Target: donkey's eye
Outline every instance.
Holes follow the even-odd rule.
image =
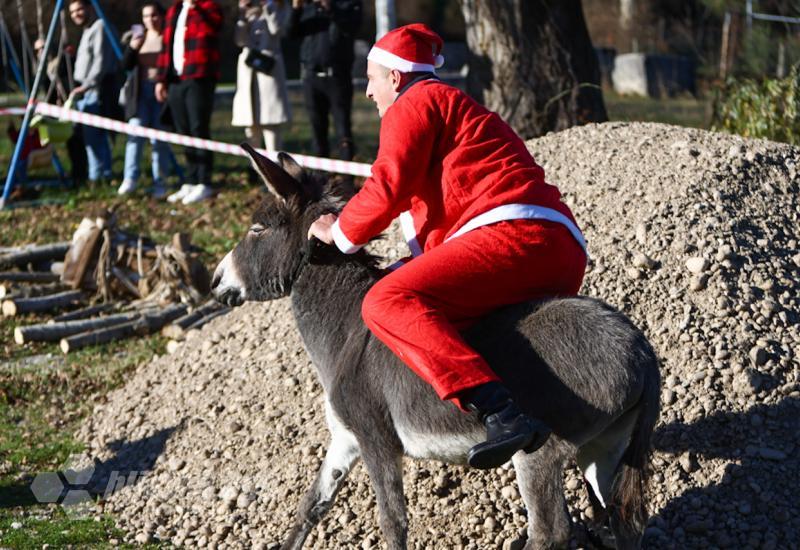
[[[253,224],[250,228],[249,231],[254,234],[258,234],[262,233],[265,229],[265,226],[259,223],[255,223],[257,224]]]

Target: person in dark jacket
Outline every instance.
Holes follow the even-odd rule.
[[[158,74],[156,88],[156,98],[162,102],[166,101],[175,130],[181,134],[210,140],[210,120],[213,109],[214,90],[220,75],[220,62],[219,39],[223,21],[222,9],[218,3],[212,0],[176,0],[166,14],[166,24],[163,36],[163,48],[158,59]],[[179,191],[166,198],[170,202],[194,203],[213,196],[212,179],[213,156],[211,151],[186,147],[186,182]]]
[[[319,156],[328,157],[331,153],[328,138],[328,116],[332,114],[337,143],[337,156],[344,160],[352,160],[355,151],[351,125],[352,96],[353,91],[351,70],[354,60],[354,40],[362,18],[362,0],[293,0],[293,10],[290,35],[302,38],[300,55],[305,107],[311,120],[314,151]]]
[[[129,73],[121,99],[125,113],[125,119],[131,124],[159,129],[160,125],[159,120],[162,108],[155,95],[155,89],[158,69],[157,60],[162,48],[162,37],[164,10],[156,1],[146,1],[142,8],[142,20],[145,28],[135,25],[131,30],[131,36],[122,60],[123,68]],[[145,138],[137,136],[129,136],[126,144],[124,176],[123,181],[118,190],[118,194],[123,195],[131,192],[137,187]],[[153,182],[152,195],[157,198],[166,196],[166,188],[163,179],[166,173],[169,154],[168,144],[151,138],[151,162]]]

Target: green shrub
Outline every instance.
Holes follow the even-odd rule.
[[[800,145],[800,68],[795,64],[786,78],[780,79],[763,78],[758,80],[749,78],[742,79],[728,78],[721,87],[716,90],[713,104],[712,129],[724,131],[752,138],[763,138]]]

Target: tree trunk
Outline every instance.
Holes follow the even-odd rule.
[[[461,0],[470,52],[470,63],[467,90],[474,98],[499,115],[524,139],[586,123],[607,121],[607,115],[600,87],[600,74],[597,58],[588,33],[580,0]]]

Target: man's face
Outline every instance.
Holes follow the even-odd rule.
[[[81,1],[74,1],[69,4],[69,11],[70,17],[74,24],[80,27],[84,25],[86,21],[87,17],[87,13],[85,4]]]
[[[367,65],[367,75],[368,83],[366,91],[367,97],[375,102],[380,117],[383,117],[386,111],[394,102],[397,97],[399,80],[397,71],[392,71],[372,61],[368,60]]]

